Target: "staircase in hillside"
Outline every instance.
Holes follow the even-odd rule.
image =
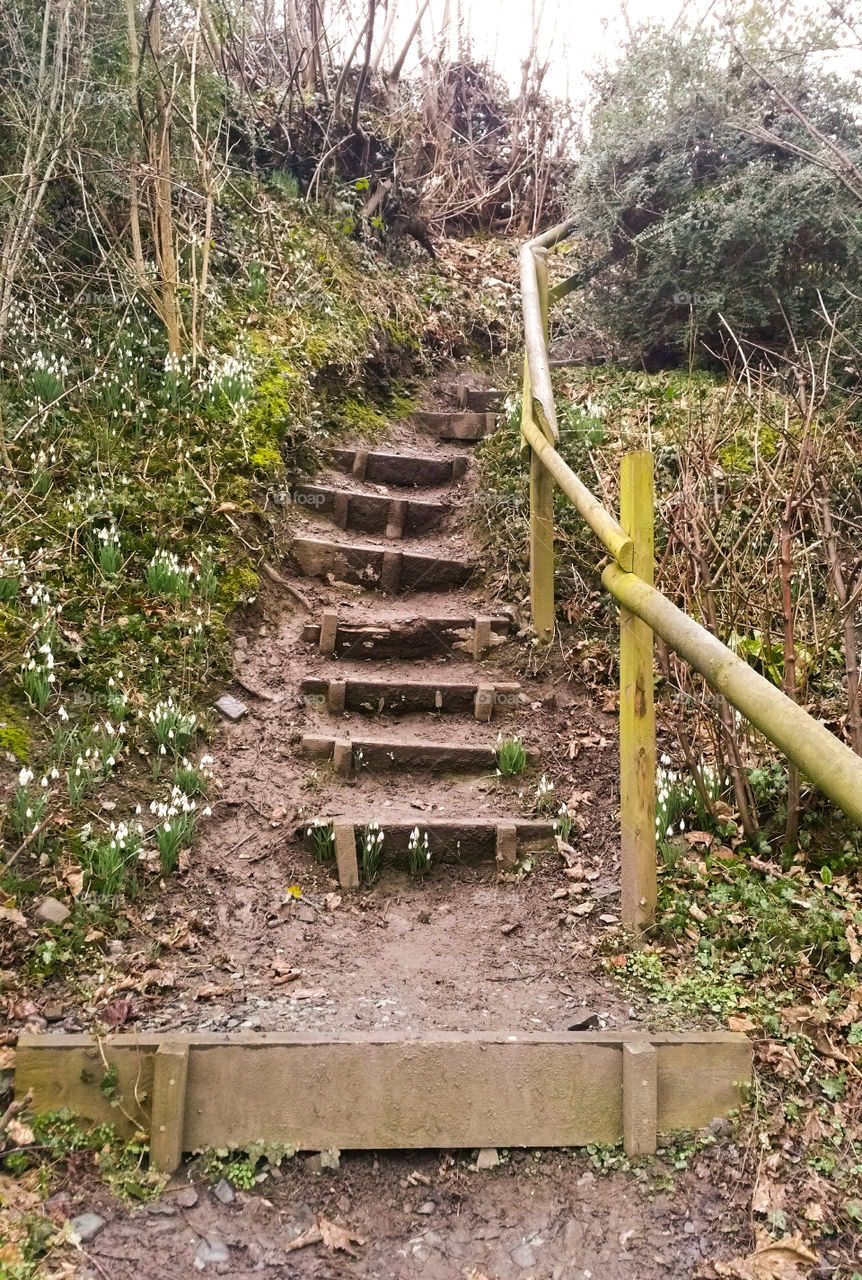
[[[532,703],[505,670],[515,616],[483,607],[479,566],[468,536],[468,505],[476,499],[471,450],[494,427],[493,397],[467,392],[459,409],[415,415],[408,428],[395,427],[387,450],[358,447],[336,451],[330,475],[293,491],[300,524],[292,549],[294,561],[313,579],[319,612],[288,651],[303,728],[299,749],[320,799],[297,833],[311,858],[335,862],[343,887],[369,879],[368,842],[382,849],[383,870],[428,870],[416,856],[417,835],[433,866],[486,861],[506,872],[537,845],[552,843],[552,820],[525,820],[533,798],[518,796],[519,779],[495,780],[495,741],[527,723],[534,751],[545,740],[541,683],[531,681]],[[729,1032],[648,1032],[642,1024],[619,1030],[524,1030],[522,1017],[496,1031],[482,1029],[485,1010],[478,1001],[470,1031],[395,1030],[384,1014],[374,1031],[189,1031],[21,1035],[16,1052],[16,1094],[32,1090],[36,1111],[68,1109],[96,1123],[110,1122],[126,1138],[148,1128],[151,1168],[176,1171],[185,1152],[217,1148],[248,1150],[264,1143],[305,1151],[575,1146],[622,1141],[629,1156],[655,1152],[658,1132],[700,1128],[740,1107],[741,1087],[751,1076],[751,1047],[745,1036]],[[463,945],[458,916],[438,901],[435,940],[464,966],[478,953]],[[410,982],[423,955],[397,933],[390,960],[402,984]],[[374,926],[384,923],[390,899],[379,894],[379,914],[357,938],[380,948]],[[325,925],[317,942],[318,957],[327,946]],[[370,956],[359,947],[356,972]],[[559,972],[577,985],[579,970]],[[481,882],[465,865],[463,881]]]
[[[500,792],[493,817],[476,817],[476,794],[467,780],[494,773],[496,733],[510,734],[522,696],[519,684],[498,673],[499,650],[513,631],[512,616],[476,610],[474,594],[479,566],[465,533],[474,488],[472,446],[495,428],[500,392],[462,390],[460,407],[415,414],[397,451],[354,447],[335,450],[330,475],[293,491],[303,526],[290,551],[306,576],[363,587],[359,617],[355,600],[342,609],[328,608],[304,629],[304,640],[319,653],[318,674],[304,679],[300,690],[318,722],[301,738],[302,755],[329,764],[336,776],[352,783],[347,821],[319,812],[311,823],[333,827],[339,879],[344,888],[360,884],[363,829],[378,822],[386,860],[405,861],[411,831],[418,825],[433,862],[446,858],[495,859],[500,870],[512,869],[525,850],[552,839],[552,820],[528,820],[512,810],[513,788]],[[385,817],[376,798],[366,796],[362,781],[387,773],[392,779]],[[301,829],[309,846],[313,840],[305,823]],[[421,793],[429,805],[411,800]]]

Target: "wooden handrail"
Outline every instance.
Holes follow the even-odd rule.
[[[533,422],[527,420],[522,423],[522,434],[544,466],[576,508],[579,513],[618,563],[629,572],[633,566],[633,542],[615,518],[581,481]]]
[[[788,757],[794,761],[809,780],[862,827],[862,760],[823,725],[692,618],[643,580],[613,564],[606,567],[601,580],[616,599],[645,623],[706,679],[711,688],[721,695]]]
[[[549,288],[547,253],[573,232],[575,224],[570,219],[525,243],[520,250],[520,274],[525,337],[524,393],[521,425],[522,447],[530,455],[530,569],[533,624],[540,639],[549,642],[554,632],[553,484],[555,480],[615,561],[603,570],[602,582],[622,607],[621,669],[643,669],[644,635],[630,628],[628,617],[639,619],[654,632],[706,679],[708,684],[753,724],[854,821],[862,826],[862,758],[763,676],[660,593],[645,570],[643,548],[631,534],[638,522],[636,510],[629,512],[626,528],[605,508],[564,461],[555,447],[559,437],[548,353],[548,310],[551,303],[576,288],[577,276]],[[623,857],[632,863],[623,867],[623,920],[640,926],[652,919],[655,897],[654,779],[645,786],[643,776],[644,744],[655,731],[651,701],[630,681],[621,687],[621,761],[623,805]],[[638,501],[652,500],[651,478],[638,493]],[[622,708],[623,699],[632,699],[632,707]],[[633,845],[632,829],[639,833]]]

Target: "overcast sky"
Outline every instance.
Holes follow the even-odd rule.
[[[534,0],[537,12],[541,14],[539,55],[549,61],[546,88],[560,96],[569,95],[577,100],[584,95],[587,73],[617,46],[625,29],[621,0]],[[514,87],[520,82],[520,66],[529,41],[531,0],[460,0],[461,15],[477,56],[488,57]],[[627,20],[635,27],[645,20],[657,20],[671,25],[684,7],[689,18],[695,20],[714,8],[716,0],[633,0],[626,0]],[[445,0],[431,0],[430,15],[423,23],[423,32],[427,33],[432,25],[439,31],[447,5]],[[459,0],[449,0],[453,53],[456,47],[456,22]],[[393,35],[396,43],[400,29],[409,29],[408,5],[403,4]]]

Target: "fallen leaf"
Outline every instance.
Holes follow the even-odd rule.
[[[14,908],[0,907],[0,922],[5,921],[15,925],[20,928],[27,928],[27,921],[23,914],[18,910]]]
[[[813,1200],[806,1203],[804,1213],[807,1220],[811,1222],[824,1222],[824,1211],[822,1205],[818,1202]]]
[[[195,992],[194,999],[199,1000],[221,997],[230,994],[235,990],[231,985],[206,984]]]
[[[800,1070],[800,1063],[792,1049],[788,1046],[779,1044],[773,1040],[762,1046],[759,1055],[760,1061],[782,1078],[789,1079],[797,1075]]]
[[[855,930],[852,924],[848,924],[845,929],[845,936],[850,952],[851,963],[856,966],[862,958],[862,948]]]
[[[358,1257],[358,1252],[353,1248],[353,1244],[364,1245],[367,1241],[346,1228],[341,1227],[318,1215],[314,1225],[285,1246],[285,1252],[291,1252],[320,1242],[331,1251],[338,1250],[348,1253],[351,1257]]]
[[[32,1144],[35,1140],[34,1132],[30,1126],[20,1121],[16,1118],[12,1118],[6,1125],[5,1133],[17,1146],[26,1146]]]
[[[345,1252],[354,1257],[358,1256],[357,1251],[353,1248],[353,1244],[362,1245],[366,1243],[365,1239],[353,1233],[350,1229],[341,1227],[329,1221],[320,1215],[317,1220],[321,1235],[323,1244],[331,1250],[339,1250]]]
[[[745,1016],[729,1016],[727,1020],[728,1029],[734,1032],[746,1033],[755,1030],[756,1024]]]
[[[84,878],[84,874],[80,867],[72,866],[64,871],[63,877],[71,892],[73,897],[77,897],[83,892]]]
[[[342,900],[342,896],[336,893],[332,892],[326,894],[324,898],[324,904],[327,911],[335,911],[340,907]]]
[[[148,986],[156,986],[160,988],[174,988],[176,981],[175,974],[171,971],[164,971],[153,968],[145,971],[141,976],[137,984],[138,988],[142,990]]]
[[[133,1007],[131,1001],[121,998],[110,1003],[98,1010],[98,1014],[100,1021],[110,1028],[115,1028],[123,1025],[133,1016]]]
[[[322,999],[327,996],[327,990],[321,987],[309,988],[298,989],[291,992],[291,1000],[313,1000]]]
[[[42,1207],[43,1203],[41,1195],[23,1184],[21,1180],[0,1173],[0,1203],[5,1209],[16,1211],[22,1215],[36,1212]]]
[[[753,1194],[751,1208],[753,1213],[764,1215],[784,1207],[785,1203],[785,1187],[779,1186],[767,1178],[763,1178],[758,1181]]]
[[[685,833],[684,838],[688,846],[705,845],[709,846],[712,842],[713,838],[711,834],[703,831],[692,831]]]
[[[192,950],[196,948],[196,943],[188,925],[184,924],[167,933],[161,935],[158,939],[160,945],[173,949],[184,950]]]
[[[0,1049],[0,1071],[14,1069],[15,1063],[15,1049],[11,1046],[2,1046]]]
[[[16,1000],[10,1001],[7,1009],[9,1021],[25,1021],[29,1018],[38,1014],[38,1009],[34,1002],[24,997],[21,997]]]
[[[816,1111],[812,1111],[809,1116],[802,1131],[802,1135],[803,1139],[806,1144],[819,1141],[824,1138],[830,1130],[828,1125],[823,1121]]]
[[[799,1270],[800,1266],[808,1268],[818,1263],[818,1256],[805,1243],[799,1233],[783,1237],[777,1241],[772,1240],[764,1233],[758,1233],[758,1247],[747,1258],[739,1257],[727,1262],[716,1261],[713,1265],[717,1275],[728,1280],[804,1280],[805,1272]]]

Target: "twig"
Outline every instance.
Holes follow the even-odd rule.
[[[5,872],[29,846],[33,842],[36,837],[51,820],[51,815],[48,814],[33,828],[18,849],[14,851],[5,863],[3,869]]]
[[[234,673],[232,677],[233,681],[250,694],[263,700],[270,702],[274,702],[278,700],[275,695],[262,691],[244,681],[244,680]]]
[[[289,592],[299,602],[308,610],[311,611],[311,605],[303,593],[280,574],[267,560],[263,560],[260,566],[263,572],[269,579]]]

